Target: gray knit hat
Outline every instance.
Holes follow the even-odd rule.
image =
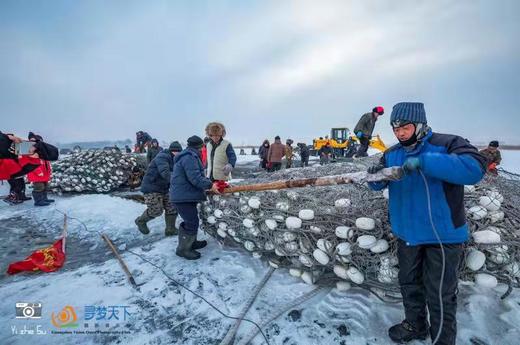
[[[421,123],[426,124],[427,122],[426,115],[423,103],[415,102],[400,102],[393,107],[390,119],[390,123],[400,122]]]

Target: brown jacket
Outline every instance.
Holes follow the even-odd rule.
[[[493,152],[488,148],[484,149],[479,152],[486,157],[487,161],[488,164],[495,163],[498,165],[500,164],[502,159],[500,151],[498,149],[494,152]]]
[[[285,155],[285,145],[278,141],[275,141],[270,147],[269,149],[267,159],[268,157],[268,162],[275,163],[281,163],[282,159]]]

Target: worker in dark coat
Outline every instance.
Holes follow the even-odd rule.
[[[157,154],[163,150],[160,146],[157,139],[153,139],[152,138],[150,147],[148,148],[147,155],[147,163],[150,164],[150,163],[157,155]]]
[[[267,168],[268,160],[268,154],[270,146],[269,140],[267,139],[265,139],[261,146],[260,146],[258,151],[258,155],[260,159],[260,167],[266,170],[269,168]]]
[[[169,199],[170,180],[174,165],[174,158],[178,153],[182,151],[182,146],[176,141],[170,144],[169,148],[162,151],[151,161],[145,174],[142,181],[141,188],[147,208],[135,221],[138,228],[141,233],[146,234],[150,233],[147,223],[151,220],[160,216],[164,210],[165,218],[165,236],[172,236],[178,233],[175,228],[176,211]]]
[[[357,138],[359,139],[360,145],[357,152],[356,157],[366,157],[368,148],[373,132],[378,117],[384,114],[384,107],[378,106],[373,108],[372,112],[367,113],[362,116],[354,128],[354,132]]]
[[[309,162],[310,151],[306,144],[304,143],[298,143],[297,146],[299,147],[300,151],[301,163],[301,167],[307,167]]]
[[[174,168],[171,179],[170,194],[170,199],[183,220],[179,228],[179,240],[176,255],[189,260],[195,260],[200,258],[201,254],[196,250],[203,248],[207,245],[207,241],[198,241],[197,236],[199,225],[199,220],[197,206],[198,203],[207,200],[206,193],[208,191],[219,194],[218,187],[204,173],[204,168],[201,159],[201,151],[204,144],[203,140],[197,136],[193,136],[188,139],[188,147],[176,156]]]

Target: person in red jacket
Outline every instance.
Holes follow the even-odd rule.
[[[207,148],[206,146],[210,139],[209,137],[205,137],[204,140],[204,145],[201,151],[201,159],[204,169],[208,168],[207,167]]]
[[[22,139],[12,134],[8,134],[0,132],[0,180],[8,180],[18,178],[25,175],[29,172],[35,169],[38,165],[37,159],[26,155],[22,156],[17,155],[15,145],[21,143]]]
[[[28,174],[27,175],[28,179],[33,185],[33,190],[32,194],[34,201],[34,206],[47,206],[51,204],[55,200],[48,199],[47,192],[47,187],[52,175],[52,168],[50,162],[42,159],[40,159],[40,164],[38,168]],[[28,137],[30,141],[38,142],[39,141],[43,141],[42,137],[31,132],[30,132]],[[36,148],[34,147],[30,150],[33,150],[36,154]]]

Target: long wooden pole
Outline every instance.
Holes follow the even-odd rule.
[[[300,188],[310,186],[325,186],[347,184],[354,183],[373,182],[397,180],[403,177],[403,170],[399,167],[391,167],[389,168],[385,168],[374,174],[370,174],[364,171],[360,172],[312,178],[296,179],[283,180],[265,183],[247,185],[233,186],[224,189],[222,193],[224,194],[238,192],[242,192],[276,190],[292,188]]]
[[[138,288],[135,280],[132,274],[129,270],[126,264],[123,260],[115,247],[109,238],[104,234],[100,235],[103,239],[108,245],[115,255],[119,262],[123,270],[127,276],[130,282],[134,287],[134,288]]]

